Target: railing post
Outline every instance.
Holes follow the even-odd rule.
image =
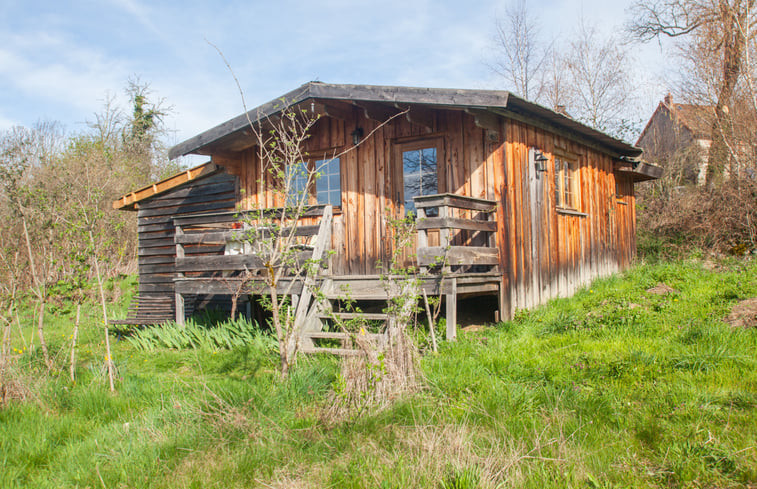
[[[444,227],[439,230],[440,247],[445,250],[449,249],[450,243],[450,228]],[[439,219],[445,219],[450,217],[450,212],[447,203],[443,203],[438,207]],[[451,273],[451,268],[446,259],[442,267],[442,273]]]
[[[417,236],[416,251],[422,248],[428,247],[428,231],[425,229],[417,229]],[[427,216],[426,211],[424,207],[417,207],[416,210],[417,210],[416,225],[424,220]],[[420,266],[420,272],[425,274],[428,270],[428,266]]]

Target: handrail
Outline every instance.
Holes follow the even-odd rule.
[[[414,197],[417,214],[416,223],[417,233],[417,252],[419,265],[422,271],[427,271],[429,267],[441,266],[442,272],[450,272],[452,266],[496,266],[499,262],[499,254],[495,237],[497,228],[495,217],[497,208],[495,201],[447,193]],[[485,246],[451,246],[455,235],[463,231],[482,236]],[[430,230],[439,230],[439,246],[429,246],[428,234]],[[478,218],[453,216],[451,211],[453,209],[475,213]],[[438,216],[428,217],[428,211],[433,208],[438,209]]]

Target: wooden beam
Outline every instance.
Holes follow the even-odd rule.
[[[328,103],[321,101],[313,103],[313,109],[316,114],[321,114],[331,118],[343,120],[353,120],[353,113],[351,108],[349,105],[338,103]]]
[[[499,122],[499,118],[494,114],[492,112],[480,109],[469,108],[464,111],[473,116],[475,124],[480,128],[499,134],[500,125]]]
[[[366,118],[380,122],[384,122],[395,116],[402,111],[394,106],[376,102],[360,102],[352,102],[358,107],[362,109]]]
[[[496,202],[490,200],[458,195],[456,194],[445,193],[425,196],[414,197],[413,199],[417,208],[425,208],[432,207],[447,206],[462,209],[474,210],[482,212],[492,212],[496,211]]]
[[[446,218],[419,218],[416,225],[418,230],[441,229],[454,229],[475,231],[496,232],[496,221],[487,221],[448,217]],[[423,246],[419,245],[419,248]]]
[[[417,254],[417,259],[420,266],[425,266],[437,264],[443,264],[451,266],[466,265],[499,265],[499,253],[498,248],[465,246],[440,247],[430,247],[418,249]]]
[[[634,165],[634,164],[626,162],[621,162],[619,166],[616,166],[616,171],[629,176],[635,181],[643,181],[661,178],[663,171],[662,167],[643,162],[639,162]]]
[[[405,117],[411,124],[422,126],[430,130],[433,130],[435,126],[435,112],[431,109],[415,105],[409,107],[398,104],[394,106],[402,111],[407,110]]]

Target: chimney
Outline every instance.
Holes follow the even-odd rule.
[[[669,93],[665,96],[664,101],[665,105],[669,107],[672,107],[673,102],[673,98],[671,93]]]

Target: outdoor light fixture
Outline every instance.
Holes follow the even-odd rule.
[[[536,150],[534,152],[534,158],[535,170],[538,172],[544,172],[548,171],[547,166],[548,159],[542,151]]]
[[[351,134],[352,138],[352,142],[354,146],[358,145],[363,137],[364,133],[363,128],[359,127],[357,127]]]

